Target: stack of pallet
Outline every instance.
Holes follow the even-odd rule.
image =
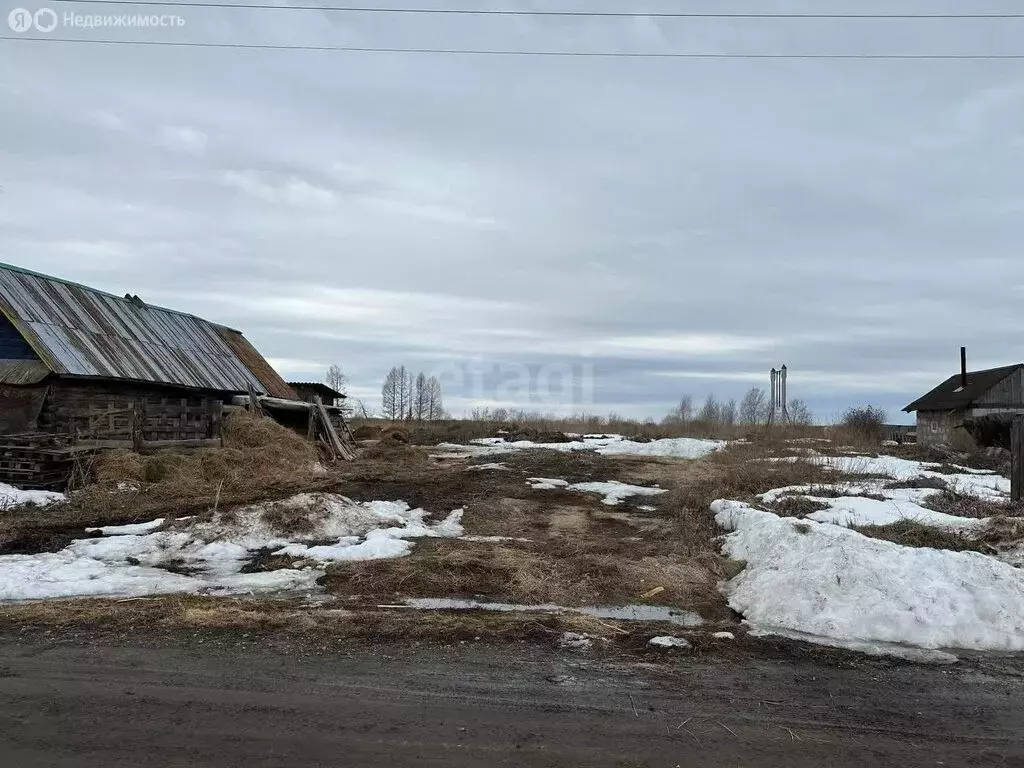
[[[73,436],[47,433],[24,433],[0,437],[0,481],[23,488],[62,490],[67,487],[78,461],[95,453],[96,448],[85,444],[75,444]]]

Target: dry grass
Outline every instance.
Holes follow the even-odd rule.
[[[41,508],[0,511],[0,552],[41,551],[62,548],[86,526],[148,520],[166,513],[178,515],[202,512],[216,505],[246,504],[327,485],[332,479],[316,472],[317,452],[311,443],[270,419],[258,419],[245,412],[233,412],[224,422],[224,448],[201,449],[192,453],[161,453],[142,455],[126,451],[115,451],[99,455],[90,469],[96,482],[73,494],[68,502]],[[120,491],[117,484],[127,481],[137,484],[139,491]]]
[[[948,490],[949,484],[944,480],[940,478],[932,477],[919,476],[905,480],[897,480],[889,482],[883,486],[887,489],[929,489]]]
[[[585,632],[596,637],[620,637],[628,633],[621,623],[573,614],[518,614],[514,613],[426,611],[372,608],[357,610],[303,607],[294,601],[265,601],[257,603],[250,600],[193,596],[174,596],[140,600],[87,599],[43,602],[0,606],[0,621],[9,627],[88,628],[93,631],[127,633],[134,637],[173,635],[183,629],[228,634],[241,632],[306,641],[320,648],[325,643],[348,639],[381,640],[437,640],[447,642],[474,640],[505,642],[525,640],[552,641],[566,631]]]
[[[772,511],[779,516],[801,518],[818,511],[829,509],[829,504],[805,497],[791,494],[779,498],[771,507]]]
[[[764,461],[776,454],[770,445],[753,445],[733,446],[709,455],[705,463],[709,471],[687,486],[676,491],[679,500],[686,509],[707,510],[711,502],[719,498],[750,500],[758,494],[777,488],[793,485],[823,485],[833,483],[841,478],[820,464],[797,457],[784,461]]]
[[[918,547],[954,551],[967,551],[990,552],[991,548],[980,540],[935,527],[904,519],[891,524],[874,526],[854,526],[853,529],[866,536],[892,542],[909,547]]]
[[[922,502],[922,506],[940,512],[961,517],[978,518],[1016,516],[1024,515],[1024,504],[1007,501],[983,499],[972,495],[960,492],[953,486],[939,493],[930,495]]]
[[[565,440],[565,434],[620,434],[633,439],[649,440],[678,437],[733,439],[763,435],[766,427],[758,426],[704,424],[697,422],[682,424],[644,422],[625,419],[581,416],[572,418],[535,418],[502,420],[482,419],[443,420],[428,422],[400,422],[408,430],[411,443],[422,445],[435,445],[442,442],[465,443],[473,439],[496,436],[501,429],[510,439],[526,439],[544,442],[559,442]],[[776,438],[823,437],[827,430],[823,427],[776,427],[772,433]],[[358,427],[385,428],[392,423],[374,420]],[[371,436],[368,430],[362,434]]]
[[[631,559],[592,543],[590,547],[573,542],[556,540],[540,543],[432,541],[420,543],[411,556],[405,558],[340,564],[330,569],[323,583],[334,594],[355,595],[386,601],[401,597],[484,597],[490,600],[524,604],[551,603],[568,606],[634,602],[654,587],[663,587],[654,602],[689,608],[713,617],[722,613],[721,599],[715,586],[724,575],[717,557],[695,558],[652,556]]]

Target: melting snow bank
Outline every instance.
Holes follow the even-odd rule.
[[[76,540],[59,553],[0,556],[0,600],[42,599],[79,596],[132,596],[183,592],[226,594],[314,589],[325,562],[396,557],[408,554],[416,537],[457,537],[463,533],[460,508],[439,522],[428,525],[424,509],[412,509],[405,503],[380,501],[357,503],[337,494],[299,494],[286,500],[221,511],[210,518],[178,521],[162,531],[158,522],[101,528],[102,537]],[[270,549],[274,555],[288,555],[304,559],[298,567],[253,573],[241,572],[254,551]]]
[[[501,437],[476,439],[469,445],[442,443],[435,448],[443,453],[431,454],[436,458],[456,458],[504,454],[524,449],[541,448],[566,452],[578,450],[594,450],[598,453],[608,455],[637,455],[697,459],[726,445],[721,441],[686,438],[672,438],[638,442],[627,439],[620,435],[588,435],[576,440],[559,443],[538,443],[528,440],[508,442]]]
[[[597,493],[604,496],[603,503],[607,505],[618,505],[627,497],[636,495],[651,496],[665,493],[666,489],[632,485],[616,481],[600,482],[585,482],[570,484],[566,480],[532,477],[526,482],[532,489],[545,490],[563,489]]]
[[[905,547],[833,525],[780,517],[735,501],[717,500],[711,505],[718,524],[732,533],[724,537],[723,553],[746,562],[746,569],[722,587],[731,607],[742,614],[755,630],[775,634],[802,633],[800,638],[875,653],[893,653],[890,643],[928,649],[952,648],[1011,651],[1024,650],[1024,571],[977,553]]]
[[[555,604],[536,604],[532,605],[491,602],[482,602],[474,600],[453,598],[409,598],[403,602],[408,607],[425,610],[484,610],[504,612],[567,612],[580,613],[599,618],[633,621],[665,621],[681,626],[693,627],[703,625],[703,620],[698,614],[665,606],[635,604],[622,606],[594,606],[568,607]]]
[[[39,490],[23,490],[4,483],[0,483],[0,510],[23,505],[45,506],[57,502],[63,501],[67,498],[63,493]]]
[[[872,483],[789,486],[760,494],[759,498],[767,504],[773,504],[786,497],[799,496],[825,505],[830,508],[805,515],[807,519],[844,526],[885,525],[907,520],[943,529],[962,532],[983,528],[989,523],[988,519],[957,516],[936,511],[923,506],[924,501],[931,495],[942,493],[937,489],[886,489],[882,481]],[[839,492],[840,496],[820,495]],[[865,494],[885,497],[883,499],[873,498]]]

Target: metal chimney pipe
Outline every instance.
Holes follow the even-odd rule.
[[[960,350],[961,364],[961,388],[964,389],[967,387],[967,373],[966,350],[966,346],[961,346]]]

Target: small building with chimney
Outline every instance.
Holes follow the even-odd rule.
[[[965,422],[995,415],[1024,413],[1024,363],[974,371],[967,371],[965,350],[961,348],[961,370],[904,408],[904,412],[916,412],[916,439],[919,444],[943,444],[964,448],[975,447],[975,441],[964,427]]]

